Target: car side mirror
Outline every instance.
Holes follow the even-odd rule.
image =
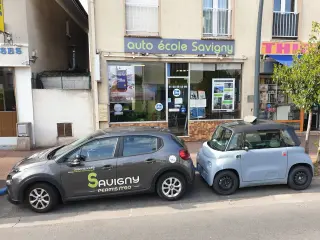
[[[74,167],[74,166],[78,166],[82,163],[81,162],[85,160],[85,158],[79,154],[78,153],[75,157],[75,159],[69,164]]]

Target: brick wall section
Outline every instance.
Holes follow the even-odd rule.
[[[180,137],[183,139],[187,142],[200,141],[205,141],[209,139],[212,135],[213,132],[218,125],[229,121],[224,121],[218,120],[220,121],[190,121],[189,124],[189,136],[187,137]],[[128,123],[110,124],[110,127],[128,127],[132,126],[147,127],[158,127],[167,128],[168,126],[167,122],[153,122],[155,123],[147,122],[131,122],[133,123]]]
[[[199,120],[201,121],[190,121],[189,124],[189,137],[187,138],[182,138],[186,141],[205,141],[209,139],[212,135],[215,129],[218,125],[228,121],[203,121]]]
[[[124,123],[114,124],[110,124],[111,129],[112,128],[117,127],[129,127],[133,126],[140,127],[157,127],[166,128],[168,127],[168,123],[166,122],[153,122],[155,123],[147,122],[134,122],[130,123]]]

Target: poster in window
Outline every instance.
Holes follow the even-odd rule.
[[[235,107],[234,100],[235,102],[235,79],[212,79],[212,90],[213,94],[212,99],[212,110],[215,111],[233,112]]]
[[[125,103],[132,102],[135,98],[135,74],[134,67],[132,66],[109,66],[108,77],[109,81],[110,97],[110,102],[113,103]]]

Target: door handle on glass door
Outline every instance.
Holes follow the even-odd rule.
[[[144,161],[147,163],[153,163],[157,160],[153,159],[148,159]]]
[[[104,170],[111,170],[113,168],[112,165],[106,165],[101,168]]]

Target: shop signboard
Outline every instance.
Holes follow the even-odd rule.
[[[267,54],[274,55],[294,55],[297,51],[301,50],[302,52],[303,53],[306,49],[308,45],[308,43],[294,42],[276,42],[272,41],[274,42],[262,42],[261,47],[261,54],[264,55],[269,55]]]
[[[235,97],[235,79],[212,79],[212,94],[213,92],[212,101],[212,110],[215,111],[233,112],[234,111],[235,103],[234,105]]]
[[[209,55],[235,55],[235,44],[234,40],[204,40],[182,39],[173,39],[151,38],[143,38],[125,37],[124,46],[124,52],[130,53],[134,52],[135,53],[163,54],[193,54],[198,55],[202,54]]]
[[[5,32],[4,16],[3,0],[0,0],[0,30],[1,32]]]
[[[0,47],[0,66],[5,67],[12,67],[27,66],[29,65],[29,61],[28,46],[19,46],[19,44],[15,45],[11,45],[1,44]]]

